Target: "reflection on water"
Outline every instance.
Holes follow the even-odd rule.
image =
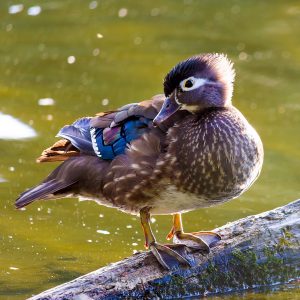
[[[38,100],[38,105],[43,106],[50,106],[55,104],[55,100],[51,98],[42,98]]]
[[[17,14],[22,12],[24,8],[24,5],[22,4],[13,4],[15,5],[10,5],[8,9],[8,13],[14,15],[12,14]],[[27,15],[32,16],[36,16],[40,14],[42,10],[41,6],[35,5],[37,6],[34,6],[28,7],[27,11]]]
[[[29,7],[27,11],[27,14],[30,16],[36,16],[40,14],[42,10],[41,7],[42,6],[31,6],[33,7]]]
[[[8,10],[9,14],[15,14],[19,13],[24,9],[24,5],[22,4],[17,4],[9,6],[9,9]]]
[[[33,138],[33,137],[37,136],[35,130],[28,125],[13,117],[9,115],[4,114],[0,112],[0,139],[6,139],[10,140],[21,139]]]
[[[299,198],[300,158],[300,103],[299,80],[300,58],[300,4],[296,1],[207,1],[184,0],[132,1],[121,3],[117,0],[89,1],[71,0],[23,1],[15,2],[4,0],[0,2],[1,23],[0,36],[1,43],[0,116],[0,148],[1,152],[0,169],[0,260],[0,295],[9,295],[10,299],[21,299],[125,257],[143,249],[143,237],[139,220],[115,210],[99,206],[92,202],[69,199],[37,202],[21,211],[16,211],[12,203],[20,192],[38,183],[55,167],[50,164],[36,164],[35,159],[42,151],[56,140],[54,136],[61,127],[83,116],[93,116],[96,112],[113,109],[129,102],[136,102],[162,92],[162,81],[165,74],[177,62],[199,52],[226,52],[235,65],[237,74],[233,101],[259,132],[264,143],[265,161],[261,176],[251,189],[240,198],[220,206],[189,213],[182,216],[186,231],[207,230],[244,216],[274,208]],[[153,229],[159,241],[164,242],[171,225],[171,216],[155,216],[152,220]],[[282,299],[282,294],[273,293],[265,299]],[[254,299],[252,294],[243,295],[243,299]],[[296,292],[291,291],[292,297],[296,297]]]
[[[276,285],[272,287],[267,287],[259,289],[261,290],[256,289],[246,292],[240,292],[232,294],[219,296],[214,296],[207,298],[213,300],[271,300],[275,299],[282,300],[300,300],[300,296],[299,289],[299,283],[293,282],[285,285]],[[191,298],[187,300],[195,300],[198,298]]]

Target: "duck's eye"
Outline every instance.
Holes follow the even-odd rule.
[[[184,83],[184,87],[187,88],[191,88],[193,85],[193,81],[192,80],[188,80]]]
[[[182,91],[182,92],[195,90],[196,89],[204,85],[208,82],[208,80],[203,78],[199,78],[191,76],[191,77],[188,78],[182,81],[181,81],[179,86]]]
[[[180,83],[180,87],[182,91],[187,91],[191,90],[195,88],[196,79],[192,77],[191,77],[189,78],[188,78],[184,80]]]

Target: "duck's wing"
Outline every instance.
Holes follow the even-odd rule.
[[[153,126],[153,120],[161,108],[165,98],[163,95],[158,95],[149,100],[138,103],[129,104],[122,107],[115,111],[111,111],[97,114],[95,117],[87,117],[77,120],[71,125],[64,126],[56,136],[63,138],[51,146],[43,151],[37,162],[42,162],[63,161],[74,156],[78,156],[82,154],[96,156],[100,157],[105,160],[113,160],[118,154],[123,154],[130,143],[144,134],[152,130]]]

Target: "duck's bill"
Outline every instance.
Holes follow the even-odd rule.
[[[154,124],[158,126],[162,125],[179,110],[181,107],[177,102],[170,97],[171,98],[167,97],[169,98],[166,98],[162,107],[160,111],[153,121]]]

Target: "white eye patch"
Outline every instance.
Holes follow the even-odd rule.
[[[206,79],[200,78],[196,78],[192,76],[188,78],[181,81],[179,85],[183,92],[184,91],[190,91],[196,89],[205,84],[208,80]]]

